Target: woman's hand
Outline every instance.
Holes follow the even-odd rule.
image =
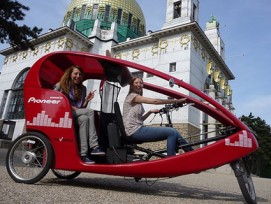
[[[177,99],[176,102],[178,104],[182,104],[186,103],[187,99],[188,98],[183,98],[181,99]]]
[[[154,114],[159,113],[160,110],[158,109],[153,109],[149,111],[152,113],[156,113]]]
[[[154,114],[159,113],[159,109],[152,109],[150,110],[145,114],[142,116],[143,121],[147,118],[153,113],[156,113]]]
[[[77,110],[80,109],[74,106],[72,106],[72,110]]]
[[[88,102],[94,98],[95,92],[97,90],[93,90],[95,91],[89,93],[85,98],[86,101]]]

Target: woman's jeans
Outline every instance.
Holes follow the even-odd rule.
[[[132,140],[140,142],[152,142],[164,140],[167,140],[167,156],[172,156],[176,154],[176,147],[180,144],[187,144],[187,143],[176,129],[169,127],[150,127],[142,126],[141,128],[137,130],[134,134],[130,136]]]
[[[91,148],[92,148],[98,145],[98,138],[96,132],[94,117],[94,111],[91,109],[76,109],[78,110],[73,110],[73,115],[75,119],[79,126],[80,146],[80,150],[81,156],[86,156],[88,152],[88,147]]]

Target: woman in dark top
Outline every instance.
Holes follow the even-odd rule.
[[[87,89],[82,83],[84,74],[82,68],[74,65],[67,69],[63,75],[59,83],[55,84],[55,89],[63,93],[68,99],[70,103],[72,108],[72,112],[75,119],[79,126],[80,146],[80,152],[82,160],[87,163],[91,164],[96,163],[88,157],[88,147],[92,150],[90,154],[93,155],[105,155],[105,154],[98,145],[98,138],[96,132],[94,121],[94,112],[92,109],[86,108],[89,101],[93,99],[95,91],[91,92],[87,95]]]

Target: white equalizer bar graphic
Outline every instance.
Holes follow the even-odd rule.
[[[230,139],[226,138],[228,139],[225,139],[225,145],[228,146],[234,146],[239,147],[252,148],[252,139],[248,138],[247,134],[247,130],[246,132],[244,129],[242,134],[239,134],[239,141],[236,141],[233,143],[230,142]]]
[[[49,118],[48,115],[45,114],[45,111],[40,112],[42,113],[38,113],[36,117],[34,117],[32,122],[28,121],[27,120],[27,125],[36,126],[56,127],[63,128],[71,128],[72,126],[72,118],[69,118],[69,112],[65,112],[64,117],[62,118],[60,118],[59,123],[52,122],[52,118]]]

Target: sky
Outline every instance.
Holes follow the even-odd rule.
[[[259,117],[264,120],[271,126],[271,83],[269,88],[268,82],[271,77],[271,3],[270,0],[209,0],[199,0],[200,4],[199,23],[204,32],[206,23],[213,14],[220,23],[220,33],[225,45],[225,61],[236,78],[229,82],[233,91],[233,104],[235,108],[235,113],[238,118],[243,115],[248,116],[251,112],[254,117]],[[43,28],[43,33],[48,31],[50,28],[54,29],[60,27],[67,8],[71,0],[49,0],[45,1],[29,0],[17,0],[21,3],[31,8],[26,13],[26,17],[22,23],[31,27],[35,26]],[[145,16],[147,30],[157,31],[161,29],[166,20],[166,0],[137,0]],[[0,50],[9,47],[7,44],[0,44]],[[3,63],[3,56],[0,54],[0,70]]]

